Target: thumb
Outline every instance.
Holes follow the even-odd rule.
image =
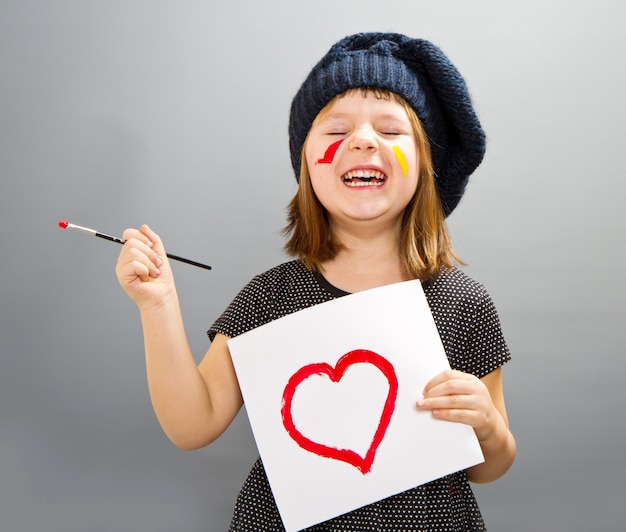
[[[159,235],[150,228],[147,224],[143,224],[140,228],[141,233],[145,235],[151,243],[151,247],[157,254],[161,255],[165,255],[164,246]]]
[[[164,264],[167,264],[168,262],[164,245],[159,235],[154,231],[146,224],[143,224],[140,228],[141,233],[149,240],[152,250],[155,253],[161,258]]]

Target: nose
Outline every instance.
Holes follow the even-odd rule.
[[[349,149],[365,152],[375,152],[378,148],[378,144],[375,132],[371,127],[363,126],[357,129],[353,132],[349,141]]]

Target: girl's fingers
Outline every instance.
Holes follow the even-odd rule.
[[[476,429],[486,425],[493,406],[488,390],[482,381],[475,376],[458,371],[450,370],[435,376],[426,386],[424,390],[424,397],[418,400],[416,404],[419,410],[430,410],[434,418],[468,424]]]
[[[147,235],[142,232],[132,229],[127,229],[123,235],[125,242],[124,247],[128,256],[134,260],[138,260],[145,263],[143,259],[144,257],[154,265],[154,269],[160,268],[163,263],[163,260],[155,248],[155,241],[150,239]],[[146,263],[149,268],[150,266]]]
[[[432,416],[437,419],[461,423],[468,425],[475,428],[479,425],[482,416],[477,412],[473,410],[463,409],[453,409],[441,408],[432,410]]]
[[[126,242],[130,240],[135,239],[144,243],[147,247],[152,248],[153,246],[153,241],[149,237],[149,236],[140,230],[132,228],[127,228],[129,229],[124,230],[122,237]]]
[[[146,236],[147,236],[150,241],[154,243],[158,242],[160,239],[157,233],[154,232],[147,224],[143,224],[140,228],[139,231]]]
[[[147,276],[152,277],[157,277],[160,273],[159,268],[162,264],[162,259],[151,249],[140,242],[132,240],[126,243],[125,246],[128,245],[128,260],[132,263],[138,274],[137,276],[146,281],[148,280]],[[147,270],[147,274],[143,273]]]
[[[429,381],[423,389],[422,394],[425,396],[429,394],[431,390],[452,378],[452,370],[448,370],[438,374]]]
[[[462,393],[467,390],[471,389],[473,381],[478,380],[476,377],[456,370],[447,370],[440,373],[430,380],[424,388],[423,393],[424,397]]]
[[[441,373],[434,377],[425,387],[423,393],[423,397],[416,402],[419,409],[472,409],[477,407],[481,401],[479,399],[482,392],[480,380],[473,376],[465,373],[453,370],[449,370]]]
[[[119,254],[116,269],[116,273],[119,283],[129,296],[141,309],[145,309],[156,304],[160,305],[165,297],[175,293],[174,281],[161,240],[158,235],[145,224],[139,229],[126,229],[122,235],[125,241]]]
[[[143,224],[140,228],[140,232],[148,239],[149,245],[157,253],[164,256],[165,252],[163,244],[159,235],[150,228],[147,224]]]
[[[477,403],[472,395],[460,395],[445,395],[433,397],[426,397],[418,400],[417,403],[418,408],[423,410],[444,409],[453,409],[457,410],[462,409],[471,409],[476,408]]]
[[[147,282],[152,275],[150,268],[143,263],[139,261],[132,261],[130,264],[130,268],[132,268],[130,277],[135,276],[133,277],[139,278],[143,282]]]
[[[152,278],[157,278],[160,274],[160,268],[163,264],[163,260],[154,248],[157,247],[154,243],[160,243],[158,236],[154,233],[146,226],[142,226],[141,230],[133,229],[128,229],[124,231],[123,236],[125,242],[118,259],[118,273],[120,280],[125,280],[124,284],[132,283],[136,278],[145,283]]]

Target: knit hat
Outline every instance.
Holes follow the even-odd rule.
[[[428,41],[394,33],[361,33],[345,37],[336,43],[312,70],[295,96],[291,106],[289,125],[290,149],[293,168],[299,180],[302,146],[316,116],[333,97],[353,88],[367,87],[387,89],[404,98],[415,111],[422,123],[429,138],[437,187],[444,212],[446,216],[456,207],[464,192],[469,176],[481,162],[485,151],[485,136],[475,112],[463,77],[441,50]]]

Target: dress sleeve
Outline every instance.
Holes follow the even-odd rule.
[[[468,332],[465,361],[466,366],[465,371],[473,374],[480,378],[500,367],[509,361],[511,357],[509,349],[504,338],[499,317],[492,299],[485,289],[480,285],[475,306],[467,315],[471,321],[468,325]]]
[[[256,276],[242,289],[222,314],[209,329],[207,333],[212,342],[217,333],[223,334],[231,338],[253,329],[270,321],[269,311],[270,305],[268,305],[269,296],[265,284],[260,276]]]
[[[510,360],[511,356],[503,335],[499,317],[492,299],[483,285],[470,278],[457,268],[441,275],[437,280],[424,289],[447,356],[451,367],[464,372],[473,374],[480,378],[495,370]]]

